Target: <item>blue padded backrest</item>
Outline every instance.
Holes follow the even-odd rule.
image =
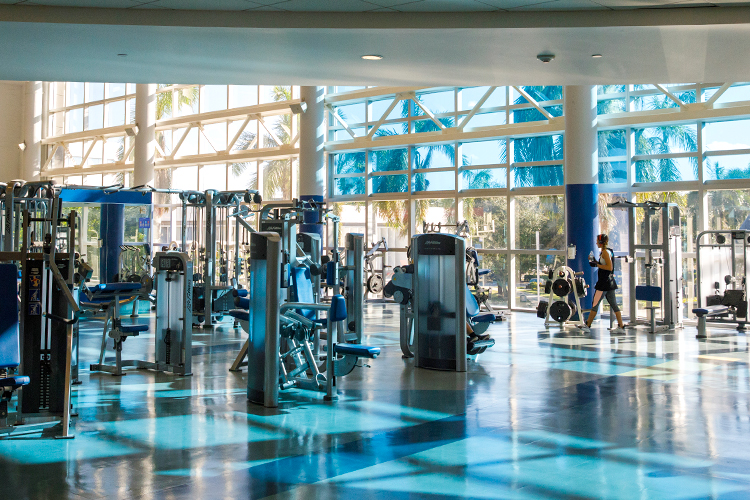
[[[334,269],[334,262],[328,262],[326,265],[326,280],[325,278],[326,283],[330,286],[335,282]]]
[[[16,368],[20,363],[19,313],[18,306],[17,266],[13,264],[0,264],[0,302],[3,306],[0,310],[0,368]]]
[[[467,316],[472,317],[477,315],[480,311],[479,305],[475,298],[471,292],[470,288],[467,284],[466,289],[466,310]]]
[[[636,286],[635,294],[636,300],[641,301],[660,302],[662,298],[662,292],[661,287],[653,286]]]
[[[312,283],[308,275],[308,271],[306,267],[294,267],[291,269],[292,281],[292,301],[297,302],[310,303],[314,303],[313,288]],[[299,309],[295,312],[309,319],[315,319],[315,311],[307,309]]]
[[[332,321],[342,321],[347,319],[347,315],[346,304],[345,298],[341,295],[336,295],[332,297],[330,309],[329,318]]]
[[[470,256],[474,262],[477,268],[479,267],[479,262],[478,253],[475,248],[471,248],[470,251]]]

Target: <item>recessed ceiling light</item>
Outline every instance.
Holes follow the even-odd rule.
[[[125,53],[120,53],[116,55],[119,57],[127,57],[127,54]]]
[[[595,58],[601,58],[603,57],[602,54],[594,54],[590,57]]]
[[[365,55],[361,56],[362,59],[367,60],[382,60],[384,56],[380,55],[372,54],[370,55]]]

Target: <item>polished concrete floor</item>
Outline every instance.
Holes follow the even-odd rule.
[[[498,343],[462,374],[414,369],[410,360],[402,360],[398,342],[398,308],[371,304],[366,310],[367,344],[382,346],[382,356],[340,381],[340,401],[327,404],[319,394],[295,390],[282,393],[280,408],[271,411],[246,402],[246,374],[227,371],[245,336],[228,327],[194,334],[194,377],[182,377],[136,370],[121,379],[84,369],[98,356],[100,322],[84,322],[81,340],[82,384],[74,389],[76,439],[67,441],[30,437],[0,440],[1,492],[8,499],[335,499],[585,499],[750,499],[750,376],[747,338],[725,329],[722,337],[700,342],[691,326],[673,335],[650,336],[643,332],[610,337],[603,322],[588,335],[545,328],[533,314],[517,313],[489,330]],[[126,341],[125,358],[148,357],[153,335]]]

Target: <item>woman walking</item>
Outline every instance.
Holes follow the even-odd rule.
[[[601,302],[605,297],[610,306],[610,310],[616,315],[618,326],[610,331],[614,334],[620,334],[625,333],[624,326],[620,310],[617,304],[616,299],[615,291],[618,287],[613,272],[613,262],[614,252],[608,246],[608,236],[604,234],[597,235],[597,246],[601,252],[598,260],[594,260],[592,256],[590,258],[590,266],[598,268],[598,278],[595,288],[592,307],[585,326],[580,328],[588,333],[596,315]]]

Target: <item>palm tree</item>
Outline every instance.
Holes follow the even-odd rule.
[[[563,135],[555,135],[517,139],[513,140],[514,162],[527,162],[557,160],[563,161]],[[514,182],[516,186],[555,186],[563,184],[563,171],[562,166],[542,166],[540,167],[517,167],[513,169]],[[562,86],[528,86],[521,88],[531,97],[538,102],[562,99]],[[535,108],[513,110],[513,122],[517,123],[544,120],[543,115]],[[557,105],[544,108],[553,116],[562,116],[562,107]],[[528,101],[520,95],[513,104],[524,104]]]

